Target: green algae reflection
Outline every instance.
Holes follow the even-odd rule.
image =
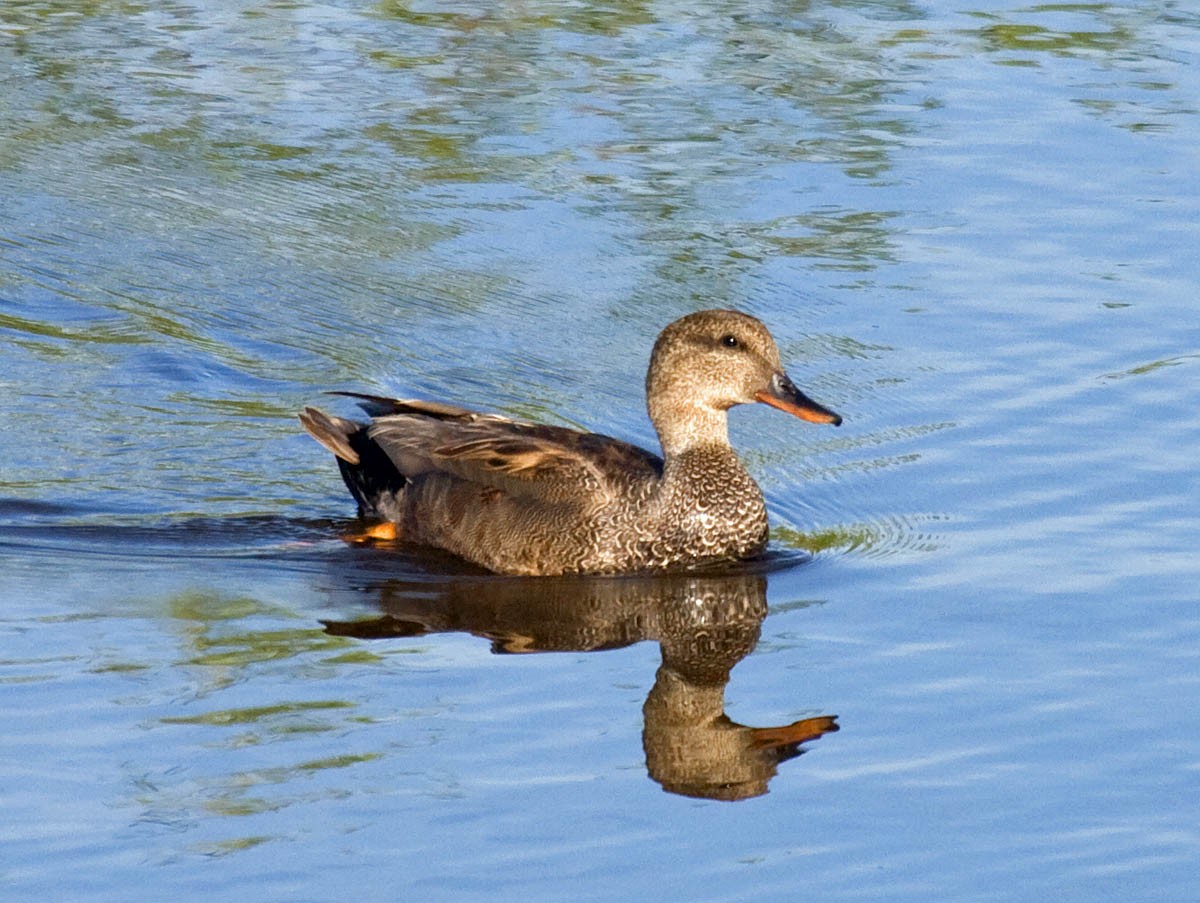
[[[226,726],[256,723],[264,720],[322,710],[354,708],[352,703],[334,700],[320,701],[290,702],[271,705],[218,710],[187,716],[170,716],[161,719],[163,723]]]
[[[181,628],[184,641],[191,648],[185,663],[193,665],[237,668],[254,664],[317,654],[324,658],[326,653],[346,654],[355,651],[346,639],[331,636],[289,610],[270,605],[248,596],[231,596],[213,593],[189,592],[177,596],[171,603],[172,614]],[[281,626],[281,622],[302,622],[294,626]]]

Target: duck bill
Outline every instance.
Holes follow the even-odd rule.
[[[819,404],[806,396],[794,385],[786,374],[781,371],[775,374],[768,388],[755,393],[756,400],[810,422],[819,423],[828,423],[838,427],[842,422],[841,416]]]

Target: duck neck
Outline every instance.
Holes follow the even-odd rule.
[[[657,405],[652,402],[649,406],[650,418],[659,438],[666,461],[671,461],[692,448],[703,447],[729,449],[728,423],[726,411],[696,404]]]

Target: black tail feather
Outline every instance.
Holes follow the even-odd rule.
[[[360,462],[352,464],[340,458],[336,459],[344,482],[358,504],[359,515],[364,517],[387,516],[380,506],[384,500],[389,500],[404,487],[407,481],[384,451],[369,436],[364,426],[347,437],[348,443],[358,455]]]
[[[369,435],[369,425],[330,415],[311,407],[298,415],[301,423],[313,438],[334,454],[344,481],[357,503],[360,516],[374,516],[387,518],[397,492],[403,489],[407,480],[388,456]]]

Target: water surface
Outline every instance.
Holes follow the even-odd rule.
[[[745,4],[77,3],[25,0],[0,7],[0,557],[0,878],[17,898],[583,899],[741,900],[753,895],[848,900],[1190,900],[1200,876],[1200,693],[1198,381],[1200,19],[1187,3],[1080,4],[839,2]],[[329,456],[300,432],[293,413],[332,388],[432,397],[654,443],[640,393],[650,343],[671,318],[712,305],[744,308],[772,326],[796,383],[847,418],[841,430],[814,428],[765,409],[732,412],[732,437],[768,496],[774,529],[770,566],[650,580],[521,581],[484,576],[445,558],[343,543],[352,507]]]

